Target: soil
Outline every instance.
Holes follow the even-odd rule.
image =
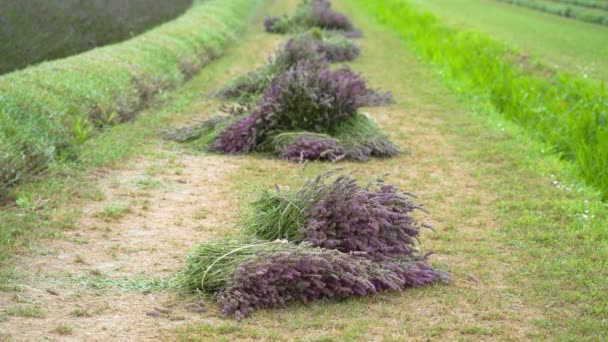
[[[190,249],[196,244],[213,236],[216,227],[228,224],[227,213],[233,204],[222,183],[235,169],[229,158],[214,156],[193,156],[183,155],[173,159],[135,160],[130,168],[109,171],[106,175],[91,182],[103,192],[103,200],[85,204],[76,229],[67,232],[63,238],[43,242],[44,250],[17,256],[16,261],[23,283],[21,292],[0,292],[0,307],[38,307],[44,318],[10,317],[9,321],[0,324],[0,330],[19,340],[59,339],[63,340],[116,341],[148,340],[157,336],[159,329],[204,319],[206,310],[193,309],[193,298],[184,298],[167,291],[160,293],[144,288],[154,279],[168,279],[181,268]],[[123,202],[127,212],[123,218],[108,218],[103,215],[103,208]],[[53,330],[64,323],[72,328],[70,335],[62,336]],[[127,277],[141,280],[141,284],[121,283]],[[144,290],[123,291],[122,289],[141,286]],[[151,170],[156,170],[154,176],[149,176]]]

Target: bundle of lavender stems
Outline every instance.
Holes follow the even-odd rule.
[[[299,189],[290,191],[279,189],[262,191],[252,205],[250,212],[243,221],[243,233],[240,237],[203,243],[192,254],[188,260],[186,269],[178,275],[177,282],[180,288],[187,291],[199,291],[216,296],[222,314],[240,319],[248,316],[256,309],[282,306],[295,302],[305,303],[322,299],[338,299],[369,296],[385,291],[394,291],[449,281],[449,274],[432,267],[417,246],[420,230],[424,225],[417,222],[410,214],[415,210],[423,210],[422,206],[414,202],[412,194],[400,192],[393,186],[378,182],[362,187],[351,177],[342,173],[329,172],[304,182]]]

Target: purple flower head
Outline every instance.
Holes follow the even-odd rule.
[[[308,303],[326,298],[341,299],[352,297],[361,297],[374,295],[381,291],[394,291],[412,287],[416,287],[448,280],[447,274],[432,268],[426,261],[419,259],[399,259],[376,262],[350,254],[341,253],[336,251],[317,249],[299,249],[265,255],[239,266],[229,279],[227,288],[220,293],[218,297],[222,315],[241,319],[247,317],[256,309],[279,307],[294,302]]]
[[[407,194],[399,193],[393,185],[380,185],[363,188],[357,185],[356,180],[350,177],[343,175],[336,178],[333,182],[318,188],[321,194],[308,213],[308,220],[303,228],[303,240],[315,246],[347,252],[363,252],[370,257],[376,259],[382,259],[397,255],[404,255],[413,256],[417,252],[416,246],[420,229],[416,220],[411,216],[411,212],[422,207],[411,200]]]
[[[321,161],[325,160],[330,161],[337,161],[343,158],[345,154],[344,148],[338,144],[336,140],[324,138],[318,138],[306,136],[302,136],[292,143],[286,146],[280,154],[281,159],[284,159],[293,162],[316,161]]]
[[[209,149],[215,152],[227,154],[240,154],[252,151],[256,145],[257,133],[260,120],[260,114],[257,110],[250,115],[242,118],[230,125],[223,131],[222,131],[217,139],[210,145]]]

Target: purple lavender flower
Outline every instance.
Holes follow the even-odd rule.
[[[343,175],[336,178],[332,183],[318,188],[322,194],[309,210],[307,223],[303,227],[303,240],[317,247],[339,250],[343,252],[364,252],[370,257],[376,259],[383,259],[396,255],[404,255],[413,256],[417,251],[414,245],[417,243],[420,229],[418,223],[410,214],[417,209],[422,209],[421,205],[414,203],[406,193],[399,193],[394,186],[380,184],[374,188],[370,186],[363,188],[358,186],[355,179]]]
[[[433,269],[427,262],[421,259],[399,259],[375,262],[354,255],[319,249],[315,250],[286,251],[260,257],[239,266],[230,277],[227,288],[218,295],[222,315],[239,319],[249,316],[255,309],[279,307],[294,302],[306,303],[326,298],[339,299],[374,295],[381,291],[394,291],[412,287],[416,287],[448,280],[447,274]]]
[[[286,146],[284,150],[280,154],[281,159],[287,160],[293,162],[316,161],[337,161],[343,158],[345,154],[344,148],[338,144],[336,140],[332,139],[322,139],[306,136],[302,136],[292,143]]]
[[[228,126],[225,130],[221,132],[219,136],[209,147],[210,150],[215,152],[227,154],[240,154],[252,151],[256,147],[257,132],[260,119],[260,113],[255,110],[252,114],[241,119]]]

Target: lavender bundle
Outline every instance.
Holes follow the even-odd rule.
[[[393,291],[446,281],[450,278],[443,272],[435,270],[422,258],[403,258],[375,262],[355,254],[342,253],[338,251],[315,248],[305,244],[296,245],[281,241],[267,241],[244,238],[234,238],[203,243],[193,252],[187,262],[187,267],[176,277],[175,284],[178,288],[191,292],[196,290],[216,296],[222,315],[243,318],[249,315],[256,309],[281,306],[294,302],[310,302],[325,298],[343,299],[348,297],[373,295],[381,291]]]
[[[283,34],[293,32],[299,32],[314,27],[329,30],[333,30],[346,33],[352,36],[359,36],[360,32],[354,28],[352,23],[347,16],[332,9],[330,1],[324,0],[305,0],[301,2],[293,16],[273,17],[267,18],[264,23],[265,29],[267,32]]]
[[[258,103],[258,107],[246,116],[228,126],[210,146],[210,150],[221,153],[237,154],[251,152],[260,146],[267,146],[274,136],[288,131],[304,131],[314,133],[335,134],[353,148],[359,146],[354,140],[364,136],[374,138],[379,141],[384,141],[384,146],[391,146],[392,150],[385,153],[377,153],[378,156],[388,156],[396,154],[398,150],[386,137],[369,118],[358,114],[359,107],[368,106],[372,90],[368,88],[364,79],[346,67],[333,71],[325,64],[318,65],[307,61],[299,61],[294,67],[274,78]],[[321,142],[315,141],[310,144],[301,140],[297,142],[299,146],[291,146],[288,151],[278,152],[289,160],[296,152],[303,156],[310,154],[304,159],[318,158],[317,154],[323,153],[318,146],[334,146],[336,151],[344,149],[326,139]],[[370,158],[357,157],[362,154],[353,152],[347,155],[355,156],[354,160],[366,160]],[[361,130],[350,139],[347,132],[356,132],[352,127]],[[318,153],[304,149],[314,145]],[[365,121],[361,124],[354,125],[349,120]],[[366,147],[370,156],[375,152]]]
[[[275,76],[292,68],[297,62],[305,60],[313,64],[350,61],[356,58],[360,53],[360,49],[357,44],[346,38],[317,29],[294,36],[283,45],[274,58],[265,65],[233,80],[223,89],[218,94],[219,98],[228,99],[250,100],[257,97],[266,90],[270,82]]]
[[[416,246],[421,228],[427,226],[418,222],[411,214],[416,210],[425,211],[422,205],[414,202],[412,193],[401,192],[394,186],[385,184],[380,180],[361,188],[351,176],[329,172],[304,182],[302,187],[294,191],[276,189],[272,191],[262,191],[252,204],[250,213],[242,223],[249,235],[268,240],[285,239],[298,243],[305,242],[317,247],[336,249],[342,252],[363,252],[367,257],[377,260],[386,259],[398,256],[414,256],[419,252]]]
[[[306,303],[326,298],[339,299],[374,295],[381,291],[393,291],[445,281],[449,278],[445,273],[435,270],[424,260],[406,259],[383,262],[375,262],[350,254],[341,253],[337,251],[307,248],[301,248],[279,252],[252,260],[239,266],[230,277],[227,288],[220,292],[218,299],[222,315],[233,316],[238,319],[249,316],[256,309],[283,306],[292,302]]]
[[[282,148],[279,155],[281,159],[296,162],[302,163],[309,160],[322,161],[338,161],[344,157],[346,153],[345,149],[339,144],[337,140],[330,138],[322,138],[311,136],[306,134],[302,134],[296,140]]]

